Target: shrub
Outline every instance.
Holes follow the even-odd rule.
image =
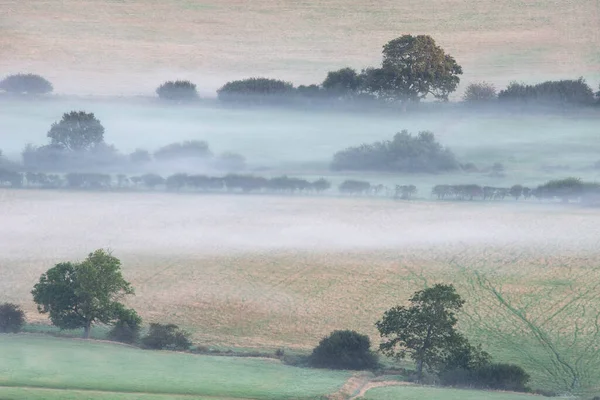
[[[182,330],[176,325],[172,324],[167,324],[165,325],[157,323],[151,323],[150,325],[148,334],[142,338],[142,343],[146,348],[153,349],[186,350],[190,348],[192,344],[189,338],[189,333]]]
[[[412,173],[417,172],[437,172],[457,169],[459,165],[453,153],[448,149],[443,147],[437,142],[433,133],[424,130],[414,137],[404,130],[395,135],[391,141],[376,142],[371,144],[363,144],[357,147],[348,148],[335,154],[331,166],[332,170],[381,171],[399,171]]]
[[[594,103],[594,94],[592,90],[582,77],[576,80],[548,81],[534,85],[529,85],[512,82],[506,89],[499,92],[498,99],[503,101],[522,102],[541,105],[555,105],[564,106],[568,105],[581,106],[590,105]]]
[[[120,307],[117,311],[117,319],[110,331],[108,333],[108,338],[111,340],[126,343],[136,343],[139,339],[142,320],[140,316],[132,309],[125,309],[124,307]]]
[[[0,305],[0,333],[15,333],[19,332],[22,328],[25,322],[25,314],[18,305],[10,303],[4,303]]]
[[[531,377],[519,366],[511,364],[505,364],[492,363],[473,369],[458,368],[445,371],[439,375],[442,385],[449,386],[458,386],[485,389],[520,391],[522,392],[530,390],[526,386]]]
[[[489,102],[495,100],[497,96],[496,91],[494,85],[486,82],[480,82],[478,83],[472,83],[468,85],[463,96],[463,101],[468,103],[475,104],[480,103],[478,104]]]
[[[189,81],[178,80],[176,81],[168,81],[159,86],[156,90],[156,92],[160,99],[174,101],[190,101],[195,100],[199,97],[196,89],[196,85]]]
[[[250,79],[239,80],[228,82],[217,91],[219,100],[225,101],[264,102],[271,100],[281,101],[282,98],[292,95],[295,89],[291,83],[280,80],[264,78],[248,78]]]
[[[41,76],[29,73],[27,74],[21,74],[9,75],[0,82],[0,90],[10,93],[21,94],[42,94],[52,92],[53,88],[52,84],[47,80]]]
[[[313,351],[310,357],[310,364],[315,367],[321,367],[335,369],[342,369],[361,370],[375,368],[378,363],[377,357],[370,349],[370,341],[368,336],[360,334],[354,331],[346,330],[341,331],[340,330],[332,332],[328,337],[321,340],[319,344]]]
[[[179,159],[205,159],[211,157],[212,154],[207,143],[204,141],[190,140],[192,141],[186,141],[179,143],[173,143],[159,148],[154,154],[154,158],[158,161],[169,161]]]
[[[340,97],[347,96],[357,92],[360,87],[361,83],[359,74],[353,69],[348,67],[335,71],[328,72],[327,76],[322,85],[328,94]]]

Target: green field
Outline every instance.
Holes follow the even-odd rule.
[[[102,397],[102,393],[91,393],[90,398],[131,399],[140,398],[140,394],[185,395],[203,397],[269,399],[310,399],[338,391],[349,377],[350,373],[290,367],[271,360],[225,357],[200,356],[180,353],[147,351],[114,344],[27,335],[0,335],[0,386],[9,386],[15,389],[5,389],[4,395],[10,398],[30,398],[24,388],[63,389],[102,392],[120,392]],[[66,398],[59,392],[47,392],[51,397],[56,393],[56,398]],[[48,398],[43,394],[34,391],[32,397]],[[129,398],[126,393],[133,393]]]
[[[366,400],[457,400],[479,400],[483,399],[490,400],[532,400],[545,398],[541,396],[534,396],[526,394],[520,394],[505,392],[493,392],[489,391],[485,392],[470,390],[445,389],[422,387],[400,386],[389,386],[387,387],[381,387],[368,390],[363,398]]]
[[[62,389],[19,388],[9,387],[0,387],[0,400],[215,400],[215,397],[210,397],[191,395],[175,395],[171,394],[165,395],[161,395],[142,393],[125,393],[86,391]],[[233,400],[233,398],[222,397],[218,397],[219,400]]]

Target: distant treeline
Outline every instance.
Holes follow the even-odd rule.
[[[96,173],[69,173],[64,175],[28,172],[22,173],[0,168],[0,187],[21,188],[100,190],[117,190],[121,189],[183,191],[205,193],[247,193],[282,194],[319,194],[329,191],[333,186],[329,180],[322,178],[312,181],[300,178],[283,176],[269,178],[252,175],[229,174],[222,177],[179,173],[165,177],[152,173],[137,176],[115,175]],[[430,194],[433,199],[444,200],[470,201],[480,200],[531,199],[568,202],[575,201],[595,203],[600,201],[600,184],[596,183],[584,182],[577,178],[567,178],[558,180],[552,180],[533,189],[519,184],[507,188],[466,184],[455,185],[443,184],[434,186]],[[414,185],[396,185],[392,187],[360,180],[348,179],[336,187],[338,193],[355,196],[382,196],[408,200],[416,197],[418,188]]]
[[[217,91],[218,99],[225,103],[282,105],[315,104],[322,105],[326,103],[365,106],[369,104],[399,106],[405,110],[428,98],[447,102],[450,95],[457,90],[463,70],[453,57],[445,52],[429,35],[404,35],[386,43],[383,47],[381,64],[358,71],[350,67],[328,72],[324,80],[315,84],[295,86],[290,82],[264,77],[254,77],[227,82]],[[585,107],[600,103],[600,91],[595,92],[583,78],[571,80],[548,81],[532,85],[523,83],[513,82],[498,93],[492,84],[484,82],[470,83],[461,98],[465,103],[473,105],[496,104],[541,107]],[[31,74],[17,74],[8,76],[0,82],[0,91],[21,95],[38,95],[52,92],[53,85],[42,76]],[[165,101],[181,103],[199,100],[196,84],[186,80],[175,80],[163,83],[155,90],[158,97]]]

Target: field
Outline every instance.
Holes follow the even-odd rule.
[[[567,359],[577,360],[587,380],[598,382],[597,355],[592,349],[598,336],[593,330],[600,277],[598,247],[600,216],[595,210],[543,204],[400,202],[390,200],[253,196],[221,196],[0,190],[0,240],[2,288],[5,299],[23,304],[31,321],[44,320],[35,311],[29,292],[41,273],[58,261],[80,259],[97,247],[109,247],[123,260],[125,277],[133,283],[137,295],[129,301],[147,321],[174,322],[190,330],[198,344],[247,347],[309,349],[331,330],[343,328],[356,329],[378,339],[373,325],[387,308],[405,301],[413,291],[438,281],[454,282],[467,301],[462,329],[500,360],[518,362],[532,368],[535,385],[552,385],[553,375],[540,365],[553,365],[553,356],[545,344],[535,340],[530,327],[515,310],[522,310],[531,324],[543,330],[553,345]]]
[[[3,356],[0,362],[0,385],[13,387],[80,390],[92,390],[96,392],[113,392],[115,396],[132,394],[154,394],[228,398],[275,399],[309,399],[338,391],[349,377],[350,373],[305,369],[285,366],[273,360],[245,359],[226,357],[199,356],[169,352],[153,352],[112,344],[33,336],[18,336],[2,335],[0,339],[0,347]]]
[[[575,2],[536,0],[529,1],[501,0],[440,0],[435,2],[382,0],[375,3],[364,0],[349,2],[338,0],[297,2],[292,0],[214,1],[187,0],[79,1],[5,0],[1,2],[4,12],[0,27],[0,69],[6,73],[24,70],[41,73],[55,83],[57,92],[88,94],[152,93],[159,82],[176,77],[190,78],[198,82],[202,93],[211,94],[227,80],[238,77],[264,75],[289,79],[299,83],[321,82],[328,70],[348,65],[359,68],[379,63],[381,46],[389,40],[405,33],[431,35],[465,67],[465,82],[485,79],[503,85],[512,80],[586,76],[594,80],[599,79],[600,7],[597,0],[579,0]]]
[[[534,400],[541,397],[532,397],[531,395],[510,393],[494,392],[486,392],[484,398],[481,392],[468,390],[441,389],[418,387],[394,386],[389,387],[375,388],[368,391],[364,397],[365,400],[394,400],[398,399],[407,400],[422,400],[429,399],[452,400],[479,400],[485,398],[487,400]]]

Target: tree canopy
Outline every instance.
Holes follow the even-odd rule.
[[[263,101],[270,97],[280,98],[294,93],[294,87],[292,83],[276,79],[262,78],[250,78],[246,79],[228,82],[217,91],[219,100],[232,101]]]
[[[89,150],[94,146],[103,143],[104,139],[104,128],[98,119],[91,113],[87,113],[83,111],[72,111],[69,113],[65,113],[59,122],[53,123],[47,135],[51,140],[51,145],[71,151],[84,151]]]
[[[464,102],[472,104],[479,104],[492,101],[496,99],[497,95],[496,90],[493,84],[485,82],[479,82],[477,83],[472,83],[468,85],[462,98]]]
[[[460,296],[452,285],[437,284],[432,287],[416,292],[410,299],[410,307],[397,306],[385,312],[383,318],[375,324],[383,340],[380,346],[380,350],[383,354],[403,359],[408,356],[416,362],[417,368],[417,379],[421,381],[424,366],[431,369],[441,366],[456,349],[464,346],[465,340],[456,330],[455,326],[457,322],[455,314],[461,309],[464,303]]]
[[[190,101],[198,99],[198,95],[195,84],[189,81],[185,80],[178,80],[176,81],[168,81],[159,86],[156,90],[156,92],[160,99],[166,100],[177,101]]]
[[[311,365],[317,367],[337,369],[362,370],[377,367],[377,358],[375,354],[371,352],[370,347],[371,343],[369,337],[350,330],[340,330],[332,332],[329,336],[322,339],[317,347],[315,347],[311,355],[310,360]]]
[[[414,136],[404,129],[395,135],[391,141],[376,142],[371,144],[363,144],[357,147],[351,147],[339,152],[334,155],[331,167],[334,170],[377,171],[427,172],[437,172],[458,169],[458,163],[453,153],[448,149],[443,147],[437,142],[433,133],[428,131],[423,131]]]
[[[328,72],[326,79],[323,81],[322,86],[329,94],[342,97],[353,93],[359,90],[361,83],[359,74],[352,68],[347,67],[334,71]]]
[[[594,93],[592,89],[582,77],[576,80],[547,81],[533,85],[531,85],[515,82],[511,82],[508,87],[498,93],[498,99],[507,102],[517,102],[541,105],[578,106],[592,105],[594,102]]]
[[[0,90],[10,93],[19,94],[45,94],[53,91],[53,85],[47,80],[39,75],[29,73],[27,74],[21,74],[9,75],[0,82]]]
[[[38,311],[42,313],[48,313],[52,323],[62,329],[71,329],[84,328],[84,338],[88,338],[92,325],[98,322],[107,324],[113,322],[122,314],[123,306],[119,301],[126,295],[134,294],[133,287],[122,277],[120,261],[105,250],[95,250],[81,263],[65,262],[59,263],[42,275],[32,291],[33,298],[38,307]]]
[[[385,100],[390,100],[406,102],[408,101],[417,102],[430,95],[439,100],[448,100],[449,94],[455,91],[460,81],[462,70],[453,57],[445,53],[441,47],[437,46],[433,38],[426,35],[404,35],[388,42],[383,48],[383,60],[380,68],[369,68],[362,72],[363,90]]]

